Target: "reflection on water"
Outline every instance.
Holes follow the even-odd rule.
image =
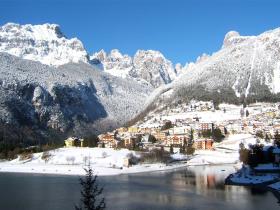
[[[175,172],[158,172],[150,174],[127,175],[121,176],[123,181],[131,184],[135,186],[122,189],[126,192],[130,202],[123,202],[124,197],[121,193],[118,196],[114,195],[114,209],[245,209],[261,209],[268,207],[271,209],[278,209],[279,207],[276,199],[272,193],[266,191],[258,194],[252,192],[250,188],[235,186],[225,186],[224,181],[227,176],[236,170],[231,166],[202,166],[200,167],[193,167],[186,170],[179,170]],[[140,208],[135,208],[136,205]],[[124,208],[117,208],[120,206]],[[125,186],[125,183],[121,183]],[[112,189],[112,184],[110,189]]]
[[[269,209],[270,210],[279,209],[276,198],[269,192],[237,186],[224,186],[224,180],[230,173],[235,172],[233,166],[201,166],[169,172],[160,172],[141,174],[104,177],[99,177],[100,183],[105,186],[105,193],[108,209],[121,210],[146,210],[158,210],[182,209],[217,210],[221,209],[232,210],[240,209],[245,210]],[[77,177],[54,176],[34,175],[6,174],[0,174],[0,210],[14,210],[18,209],[25,210],[64,210],[73,209],[74,203],[78,202],[80,188]],[[13,202],[15,197],[18,202]]]

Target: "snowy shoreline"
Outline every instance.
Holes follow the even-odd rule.
[[[117,150],[105,148],[61,148],[49,152],[51,156],[47,161],[42,158],[44,153],[35,153],[31,159],[27,160],[20,160],[20,158],[10,161],[0,162],[0,172],[26,173],[41,174],[75,175],[84,175],[85,173],[84,169],[89,163],[97,175],[101,176],[105,176],[125,174],[143,173],[173,170],[190,166],[213,165],[235,164],[238,159],[237,153],[229,154],[217,151],[197,151],[195,155],[190,158],[186,161],[186,155],[178,154],[172,155],[174,162],[168,164],[162,163],[137,164],[129,167],[123,167],[124,159],[132,155],[138,157],[139,153],[125,149]]]
[[[0,173],[13,173],[36,174],[54,175],[77,176],[81,176],[85,174],[84,168],[88,167],[79,165],[78,166],[72,165],[55,165],[44,167],[37,167],[37,168],[29,166],[27,167],[22,167],[19,165],[12,165],[14,166],[8,165],[4,166],[0,165]],[[161,163],[155,164],[145,164],[133,166],[129,168],[118,169],[116,168],[105,168],[97,167],[99,168],[92,167],[96,175],[101,176],[112,176],[130,174],[135,174],[148,173],[164,171],[170,171],[185,168],[189,166],[185,163],[178,163],[170,165],[166,165]],[[62,169],[61,166],[65,166]]]
[[[232,163],[228,163],[206,164],[190,165],[187,163],[179,163],[167,165],[161,163],[158,163],[154,164],[141,164],[137,166],[139,167],[132,166],[130,171],[128,167],[127,169],[129,170],[121,169],[116,169],[110,170],[111,173],[107,173],[110,172],[107,170],[103,172],[99,171],[97,171],[101,168],[95,169],[97,168],[93,168],[94,171],[96,175],[101,176],[108,176],[129,175],[146,173],[161,172],[165,172],[179,170],[185,168],[192,168],[198,166],[228,166],[235,165]],[[10,167],[3,167],[2,169],[0,165],[0,173],[8,173],[25,174],[50,175],[73,176],[81,176],[85,175],[84,168],[86,168],[86,166],[82,167],[81,165],[79,169],[80,170],[71,170],[67,172],[62,170],[58,170],[53,168],[49,170],[44,169],[41,171],[29,168],[30,170],[27,170],[28,168],[25,168],[26,170],[12,168],[11,167],[9,171],[8,168]],[[70,166],[72,165],[68,165],[66,166]]]
[[[239,134],[241,135],[234,135],[220,143],[216,145],[216,150],[197,150],[194,155],[190,156],[176,153],[171,155],[174,162],[170,163],[167,165],[163,163],[143,164],[138,164],[128,167],[124,167],[124,160],[130,157],[134,157],[139,158],[141,154],[135,151],[124,149],[117,150],[110,148],[79,148],[75,147],[69,148],[61,148],[49,151],[48,154],[47,159],[44,158],[44,153],[34,153],[31,159],[22,160],[18,157],[16,160],[0,162],[0,172],[26,173],[41,174],[75,175],[81,175],[85,174],[84,168],[89,162],[97,175],[101,176],[105,176],[125,174],[142,173],[173,170],[180,168],[191,166],[212,165],[216,165],[235,164],[239,163],[239,155],[238,150],[240,141],[242,141],[246,144],[256,140],[250,135]]]
[[[241,169],[234,173],[229,175],[225,180],[225,185],[242,186],[257,188],[272,192],[275,196],[280,202],[280,180],[278,174],[265,174],[259,175],[253,174],[251,173],[251,169],[248,167],[243,166]]]

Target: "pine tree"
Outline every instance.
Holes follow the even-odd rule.
[[[224,127],[224,134],[227,135],[228,133],[228,131],[226,127]]]
[[[277,130],[274,136],[274,144],[278,147],[280,147],[280,135],[278,131]]]
[[[75,207],[76,210],[102,210],[106,209],[105,198],[101,198],[101,196],[103,192],[103,188],[98,186],[97,179],[97,175],[94,175],[92,169],[89,165],[88,169],[85,169],[86,173],[86,175],[84,179],[80,178],[80,184],[82,188],[81,193],[80,205]]]
[[[251,152],[247,149],[245,147],[243,143],[240,143],[239,146],[239,160],[245,164],[248,164],[249,160],[249,152]]]
[[[220,129],[221,128],[216,128],[214,129],[213,129],[212,133],[212,137],[215,142],[221,142],[224,137],[225,137],[222,133]]]
[[[173,154],[174,152],[173,145],[171,145],[170,148],[170,154]]]
[[[270,139],[267,133],[265,136],[265,140],[266,142],[270,142]]]
[[[194,132],[193,128],[191,128],[190,132],[188,145],[191,144],[193,144],[194,136]]]

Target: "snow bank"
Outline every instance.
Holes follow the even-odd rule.
[[[224,164],[234,164],[238,162],[239,160],[239,154],[237,153],[228,153],[217,151],[199,150],[201,151],[196,151],[194,156],[189,160],[187,164],[190,165],[205,165]]]
[[[230,176],[229,179],[232,183],[239,185],[259,185],[264,184],[275,181],[278,179],[278,175],[277,174],[273,174],[255,175],[255,174],[251,172],[250,168],[246,167],[241,167],[243,168],[236,173],[235,173]]]
[[[260,164],[254,168],[256,169],[254,170],[261,171],[276,171],[274,172],[280,171],[280,167],[275,165],[272,164],[274,163],[268,163],[266,164]]]
[[[278,191],[280,192],[280,182],[275,182],[277,183],[274,183],[268,186],[268,187]]]
[[[133,166],[128,168],[123,166],[125,158],[132,155],[138,157],[140,156],[136,152],[125,149],[116,150],[108,148],[60,148],[49,152],[50,156],[49,160],[43,160],[42,157],[43,153],[38,153],[34,154],[32,160],[21,160],[18,158],[14,160],[10,161],[0,162],[0,172],[7,172],[30,173],[53,174],[76,175],[81,175],[85,174],[84,168],[86,168],[89,163],[94,170],[96,174],[103,176],[106,175],[117,175],[122,174],[146,172],[166,170],[170,170],[182,167],[186,167],[186,164],[179,164],[167,165],[162,163],[152,164],[141,164]]]
[[[242,142],[247,149],[249,145],[250,144],[256,144],[256,139],[253,135],[249,134],[233,134],[235,135],[231,135],[220,143],[216,143],[215,146],[215,147],[219,148],[223,148],[238,151],[239,149],[240,142],[241,144]]]
[[[102,176],[107,175],[114,175],[134,173],[139,173],[155,171],[170,170],[185,167],[198,165],[227,164],[236,163],[238,160],[238,153],[231,153],[231,154],[218,151],[196,151],[195,156],[190,156],[179,154],[175,154],[171,156],[174,160],[189,160],[186,162],[174,163],[167,165],[162,163],[150,164],[142,164],[134,165],[128,168],[123,166],[125,158],[132,155],[138,157],[140,156],[137,152],[124,149],[116,150],[108,148],[60,148],[49,152],[50,156],[48,160],[43,160],[42,157],[43,153],[38,153],[34,154],[32,159],[28,160],[21,160],[18,158],[11,161],[0,162],[0,172],[36,173],[47,174],[81,175],[85,174],[84,169],[89,163],[97,174]]]

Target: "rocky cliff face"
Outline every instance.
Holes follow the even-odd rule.
[[[170,83],[177,76],[176,70],[171,62],[164,57],[160,52],[151,50],[138,50],[133,58],[127,55],[123,55],[116,49],[107,54],[103,50],[99,52],[94,54],[91,58],[92,62],[99,65],[101,69],[108,73],[119,77],[126,78],[130,78],[135,80],[141,83],[145,83],[152,86],[156,88],[162,85]]]
[[[134,57],[121,54],[116,48],[107,54],[106,52],[102,50],[89,58],[88,54],[84,48],[82,42],[76,38],[69,39],[62,33],[60,27],[55,24],[29,25],[31,24],[21,25],[13,23],[8,23],[0,28],[0,52],[5,52],[17,56],[21,58],[40,62],[50,66],[58,66],[70,63],[89,63],[95,66],[114,76],[133,79],[138,82],[144,84],[157,88],[161,85],[170,83],[176,76],[176,71],[171,62],[164,57],[160,52],[151,50],[146,51],[142,50],[137,51]]]
[[[78,38],[67,39],[61,31],[59,26],[55,24],[31,25],[29,24],[25,25],[21,25],[13,23],[8,23],[0,28],[0,52],[5,52],[22,58],[40,62],[44,64],[56,66],[65,64],[71,62],[77,63],[81,62],[88,63],[88,55],[81,42]]]
[[[47,66],[40,63],[21,59],[5,53],[0,53],[0,91],[1,95],[0,108],[0,116],[1,122],[20,128],[26,126],[33,130],[40,132],[46,132],[49,128],[65,134],[85,135],[88,133],[95,133],[114,128],[121,125],[134,116],[142,109],[146,99],[151,90],[146,86],[142,86],[129,81],[111,76],[98,70],[87,64],[69,64],[61,66],[57,68]]]

